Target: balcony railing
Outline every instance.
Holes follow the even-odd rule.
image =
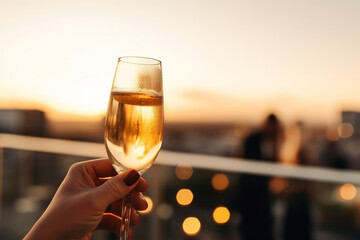
[[[312,166],[300,166],[280,164],[247,160],[243,159],[217,156],[161,150],[160,154],[155,162],[155,165],[174,167],[183,164],[189,165],[193,168],[220,172],[237,173],[246,173],[256,175],[263,175],[281,177],[289,179],[294,179],[335,184],[351,183],[355,185],[360,185],[360,171],[348,170],[337,170],[329,168]],[[3,190],[2,186],[3,182],[3,149],[13,149],[23,151],[41,152],[81,157],[96,158],[106,157],[106,153],[104,144],[100,143],[87,142],[37,137],[26,136],[10,134],[0,134],[0,206],[2,206]],[[2,212],[0,207],[0,220]],[[154,237],[151,239],[160,239]],[[156,236],[156,233],[151,235]]]
[[[162,150],[154,164],[169,166],[176,166],[182,163],[190,164],[194,168],[222,171],[238,173],[245,173],[274,176],[298,179],[334,183],[345,183],[360,184],[360,171],[346,170],[337,170],[328,168],[311,166],[301,166],[289,165],[265,162],[254,161],[237,158],[186,153]],[[0,134],[0,148],[4,148],[42,152],[78,156],[96,158],[106,157],[106,153],[104,145],[100,143],[85,142],[79,141],[57,139],[36,137],[8,134]]]

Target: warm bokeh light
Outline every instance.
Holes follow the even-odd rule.
[[[29,213],[37,211],[39,211],[40,207],[41,207],[39,201],[39,200],[31,198],[20,198],[15,201],[14,206],[15,210],[20,213],[24,214],[25,213]]]
[[[289,182],[288,180],[283,178],[277,177],[270,179],[269,185],[270,191],[274,194],[278,194],[285,190],[286,187],[288,186]]]
[[[162,203],[157,207],[156,212],[159,218],[163,220],[167,220],[171,218],[173,216],[174,212],[174,210],[172,206],[168,204],[164,203]]]
[[[339,187],[338,194],[341,200],[346,200],[344,201],[352,200],[356,197],[357,193],[357,189],[356,188],[353,184],[347,183]]]
[[[342,138],[349,138],[353,135],[354,131],[354,128],[352,124],[348,123],[341,123],[338,127],[338,135]]]
[[[151,198],[147,196],[144,196],[144,198],[146,201],[148,205],[147,209],[141,211],[137,211],[142,214],[144,214],[142,215],[148,214],[152,211],[153,207],[153,202]]]
[[[300,128],[298,124],[295,124],[285,128],[284,133],[285,140],[281,147],[280,151],[279,156],[281,162],[287,164],[297,164],[298,160],[297,158],[299,149],[300,149],[302,139],[301,136],[301,132]]]
[[[182,163],[178,165],[175,170],[175,173],[178,179],[183,180],[187,180],[191,178],[193,174],[193,169],[191,165],[186,163]]]
[[[227,207],[222,206],[218,206],[213,212],[213,218],[216,223],[220,224],[224,224],[228,222],[230,218],[230,212]]]
[[[195,217],[187,217],[183,222],[182,226],[184,233],[190,236],[194,236],[198,234],[200,231],[201,227],[201,223],[199,219]]]
[[[228,176],[222,173],[216,173],[212,178],[211,182],[214,189],[218,191],[224,191],[229,185],[229,180]]]
[[[334,142],[339,140],[340,138],[338,131],[339,130],[335,127],[328,127],[328,129],[326,131],[326,136],[329,141],[333,141]]]
[[[193,194],[191,190],[189,189],[181,189],[177,192],[176,197],[176,199],[179,204],[185,206],[191,204],[191,203],[193,200]]]

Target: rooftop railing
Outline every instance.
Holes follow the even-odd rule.
[[[233,173],[243,173],[272,176],[303,180],[315,182],[321,182],[335,184],[351,183],[355,185],[360,185],[360,171],[352,170],[338,170],[325,167],[292,165],[255,161],[236,158],[208,155],[161,150],[155,164],[170,167],[176,167],[183,164],[188,165],[195,169],[201,169],[213,171]],[[105,144],[99,143],[78,141],[28,136],[9,134],[0,134],[0,206],[2,206],[3,190],[2,186],[3,182],[3,161],[4,149],[13,149],[23,151],[27,151],[48,153],[93,158],[101,158],[107,156],[104,145]],[[0,207],[0,220],[2,212]]]
[[[155,164],[170,166],[176,166],[182,163],[190,164],[194,168],[222,171],[237,173],[245,173],[283,177],[332,183],[345,183],[360,184],[360,171],[352,170],[337,170],[325,167],[307,166],[290,165],[266,162],[263,162],[227,157],[198,154],[161,150]],[[27,136],[8,134],[0,134],[0,149],[3,148],[51,153],[96,158],[107,157],[104,144],[100,143],[87,142]]]

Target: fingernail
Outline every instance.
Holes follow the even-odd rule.
[[[136,181],[137,182],[140,177],[140,174],[135,170],[131,170],[131,171],[127,173],[123,180],[126,185],[129,186],[133,185]]]

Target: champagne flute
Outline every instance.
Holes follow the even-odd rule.
[[[159,152],[162,143],[164,118],[163,101],[162,72],[161,62],[155,59],[142,57],[120,57],[118,60],[111,91],[105,122],[105,133],[104,138],[106,150],[115,170],[120,173],[129,169],[135,169],[141,174],[148,170],[156,158]],[[131,192],[122,201],[120,240],[124,240],[128,239],[128,235],[131,210]]]

